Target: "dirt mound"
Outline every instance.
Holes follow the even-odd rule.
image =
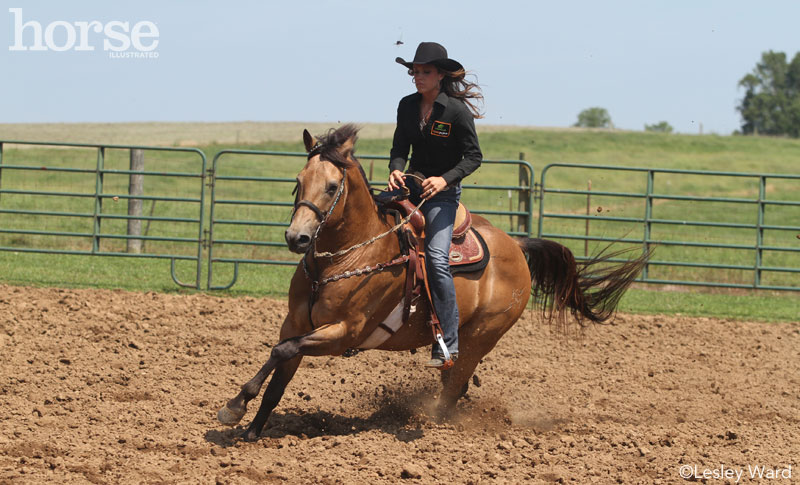
[[[800,418],[800,325],[722,321],[703,318],[619,315],[615,325],[592,328],[582,340],[564,341],[528,312],[479,367],[466,398],[451,421],[438,424],[430,415],[439,375],[420,366],[426,354],[366,352],[351,358],[306,358],[258,443],[242,443],[235,438],[240,431],[218,425],[215,413],[260,366],[267,357],[287,308],[284,302],[265,299],[105,291],[22,288],[0,285],[0,346],[3,381],[0,390],[0,482],[29,483],[73,481],[99,483],[183,482],[256,483],[451,482],[455,483],[574,482],[669,483],[680,480],[681,465],[696,465],[697,475],[723,467],[748,472],[747,465],[785,469],[800,452],[797,431]],[[255,400],[245,420],[251,419],[258,404]]]

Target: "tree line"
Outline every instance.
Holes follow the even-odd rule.
[[[762,53],[761,59],[751,73],[744,76],[739,82],[739,86],[745,88],[745,95],[738,107],[742,119],[741,134],[759,134],[783,136],[800,137],[800,52],[796,53],[791,62],[787,62],[786,53],[769,51]]]
[[[793,59],[788,63],[786,53],[769,51],[762,53],[761,59],[751,73],[746,74],[737,84],[746,91],[737,109],[742,117],[741,130],[736,134],[746,134],[800,137],[800,52],[796,53]],[[607,110],[601,107],[591,107],[580,112],[574,126],[581,127],[614,129],[614,125]],[[645,131],[671,133],[674,129],[665,121],[644,125]]]

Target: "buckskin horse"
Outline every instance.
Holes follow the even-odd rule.
[[[381,350],[406,351],[432,344],[429,303],[421,299],[405,324],[400,325],[407,267],[399,238],[394,236],[395,221],[378,209],[362,167],[353,155],[358,128],[349,123],[316,140],[306,131],[302,134],[309,159],[297,176],[296,197],[291,222],[284,236],[291,251],[304,255],[291,280],[287,314],[281,328],[278,342],[264,365],[218,413],[220,423],[233,426],[245,416],[247,403],[257,396],[265,380],[274,371],[257,414],[242,436],[245,440],[256,440],[304,356],[343,355],[350,349],[376,348]],[[481,234],[490,255],[489,263],[480,271],[456,275],[455,282],[460,318],[460,357],[451,369],[442,372],[443,388],[439,398],[439,410],[445,414],[453,410],[458,399],[462,396],[477,365],[521,316],[532,293],[550,318],[570,315],[582,325],[609,320],[620,298],[646,262],[648,253],[622,263],[608,264],[612,254],[601,255],[578,265],[569,249],[553,241],[529,238],[514,239],[482,217],[473,216],[472,226]]]

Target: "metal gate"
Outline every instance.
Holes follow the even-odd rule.
[[[222,149],[215,157],[209,171],[203,151],[193,148],[10,141],[0,141],[0,251],[169,259],[172,278],[180,286],[201,288],[204,250],[208,250],[206,289],[228,289],[237,282],[240,263],[295,265],[299,257],[287,251],[283,234],[289,223],[296,175],[305,162],[306,153]],[[560,239],[584,260],[611,242],[617,247],[658,248],[639,280],[650,283],[786,290],[800,290],[800,189],[800,175],[719,172],[550,163],[542,172],[539,193],[538,231],[533,229],[533,167],[523,160],[485,160],[479,172],[466,181],[462,198],[472,211],[513,235]],[[366,155],[359,157],[370,180],[377,161],[380,175],[371,184],[382,187],[388,157]],[[183,283],[176,274],[176,261],[189,261],[195,268],[191,283]],[[232,264],[232,275],[221,284],[215,283],[215,265]],[[25,147],[35,147],[49,159],[45,164],[26,158]],[[144,153],[146,169],[132,166],[135,153]],[[135,178],[147,179],[146,190],[132,191]],[[130,222],[141,222],[145,228],[131,232]],[[131,242],[140,242],[141,250],[131,252]],[[145,206],[132,213],[131,206],[137,202]],[[206,186],[211,188],[210,204],[206,197]],[[714,197],[697,194],[715,191]]]
[[[202,263],[205,201],[206,157],[202,151],[194,148],[184,148],[44,142],[0,141],[0,251],[170,259],[173,282],[182,286],[199,288]],[[181,282],[176,273],[176,261],[195,262],[194,284]],[[32,160],[25,153],[31,147],[36,147],[47,156],[47,164]],[[140,164],[133,168],[134,158]]]
[[[681,170],[566,164],[549,164],[542,170],[538,228],[539,237],[564,240],[574,253],[585,258],[612,242],[622,246],[657,247],[654,257],[646,267],[639,281],[651,283],[782,290],[800,290],[800,202],[800,175]],[[709,189],[716,192],[716,197],[696,195]]]
[[[289,265],[297,265],[298,256],[289,252],[284,241],[284,232],[288,225],[294,198],[291,193],[296,181],[296,175],[306,162],[307,153],[241,150],[221,150],[214,158],[212,164],[213,179],[208,237],[208,289],[228,289],[238,280],[240,263]],[[532,166],[523,160],[485,160],[481,168],[485,175],[470,177],[476,182],[465,184],[462,196],[473,213],[483,215],[500,227],[508,226],[508,232],[513,235],[531,235],[533,223],[533,194],[531,183],[534,174]],[[389,158],[385,156],[358,155],[369,180],[373,178],[375,162],[379,162],[380,180],[369,182],[376,187],[385,186],[384,177]],[[214,266],[220,263],[234,264],[232,278],[223,284],[214,284]],[[502,182],[494,184],[476,183],[487,179]],[[507,166],[517,166],[516,172],[507,171]]]

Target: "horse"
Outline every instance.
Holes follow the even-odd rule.
[[[303,256],[291,280],[288,298],[288,312],[280,330],[279,341],[262,367],[218,413],[219,422],[234,427],[245,415],[248,402],[257,396],[265,380],[274,371],[256,415],[241,437],[248,441],[256,440],[305,356],[344,355],[349,349],[370,348],[389,351],[408,351],[433,344],[429,323],[430,303],[420,300],[406,323],[398,326],[404,298],[405,272],[410,270],[402,255],[400,238],[394,236],[396,222],[378,209],[363,169],[353,154],[359,128],[349,123],[316,139],[305,129],[302,136],[309,159],[297,176],[296,199],[285,238],[290,250]],[[460,356],[451,368],[442,372],[442,388],[437,406],[442,416],[447,416],[467,390],[468,382],[479,362],[522,315],[531,294],[539,301],[544,312],[551,318],[570,314],[581,326],[609,321],[615,311],[618,301],[647,261],[648,253],[622,263],[609,264],[608,259],[619,253],[599,255],[579,266],[569,249],[554,241],[532,238],[514,239],[482,217],[473,214],[473,227],[480,233],[491,255],[488,264],[479,272],[458,274],[454,277],[460,318],[459,334]]]

